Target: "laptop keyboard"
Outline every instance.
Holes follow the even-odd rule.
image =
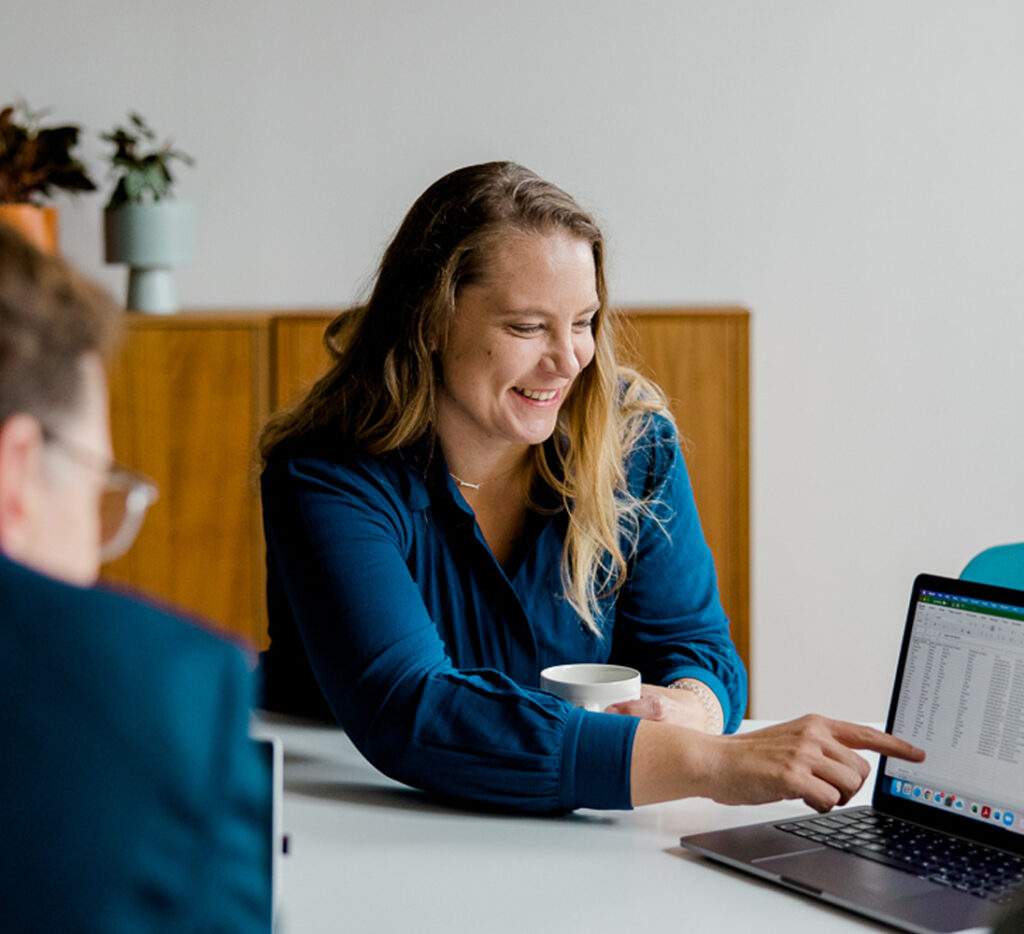
[[[943,834],[866,809],[853,809],[810,819],[775,824],[778,829],[894,867],[971,894],[999,903],[1010,901],[1017,886],[1024,882],[1024,857]]]

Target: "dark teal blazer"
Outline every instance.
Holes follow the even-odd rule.
[[[252,687],[242,651],[208,632],[146,604],[102,589],[83,589],[57,582],[0,557],[0,929],[14,932],[254,932],[270,930],[269,774],[246,732]]]

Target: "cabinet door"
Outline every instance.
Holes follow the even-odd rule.
[[[731,621],[732,636],[744,661],[750,671],[749,578],[749,370],[748,353],[749,313],[741,309],[634,310],[627,312],[623,335],[628,348],[625,358],[664,389],[682,438],[684,451],[705,536],[714,555],[723,605]]]
[[[269,325],[260,319],[198,316],[163,320],[130,318],[125,344],[111,372],[112,430],[117,457],[156,479],[160,494],[132,550],[123,558],[105,568],[103,576],[141,589],[204,617],[261,647],[266,641],[263,546],[253,452],[258,431],[269,412]]]
[[[272,326],[274,357],[272,369],[274,379],[272,391],[272,403],[275,410],[296,402],[318,377],[324,375],[331,360],[323,342],[323,335],[333,316],[319,314],[315,315],[291,315],[274,319]]]

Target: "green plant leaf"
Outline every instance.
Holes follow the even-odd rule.
[[[111,173],[118,182],[108,204],[109,209],[128,203],[138,203],[148,200],[159,201],[171,196],[174,180],[170,170],[170,162],[179,161],[187,165],[194,165],[194,160],[188,154],[171,148],[170,143],[165,143],[162,147],[144,151],[145,143],[156,139],[156,134],[141,115],[136,112],[129,112],[127,126],[119,126],[101,136],[104,141],[113,144],[114,150],[108,157],[111,167]]]

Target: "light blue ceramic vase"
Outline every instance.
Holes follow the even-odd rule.
[[[130,204],[104,212],[105,251],[107,263],[128,263],[130,270],[126,308],[130,310],[154,314],[169,314],[179,311],[172,268],[192,261],[195,253],[195,210],[192,204],[170,201]]]

